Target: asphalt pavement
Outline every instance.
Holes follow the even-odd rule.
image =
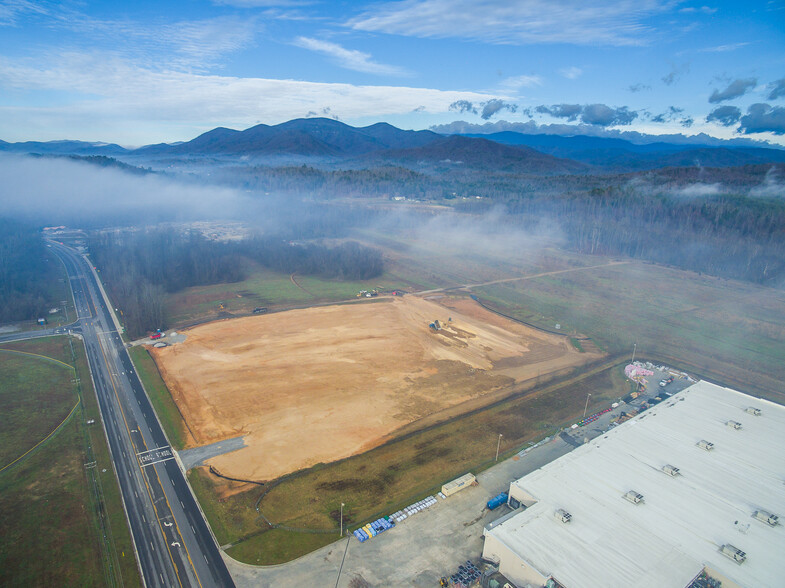
[[[72,289],[78,323],[63,329],[80,331],[86,347],[89,367],[98,398],[104,427],[108,439],[114,467],[119,483],[140,569],[147,587],[181,587],[235,586],[212,536],[131,362],[94,272],[85,259],[73,250],[61,244],[52,243],[53,250],[64,263]]]

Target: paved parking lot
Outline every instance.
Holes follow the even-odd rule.
[[[511,481],[518,479],[569,452],[576,446],[607,431],[613,418],[630,409],[630,405],[623,404],[584,427],[570,429],[506,460],[478,475],[478,485],[464,490],[405,520],[392,529],[361,544],[352,536],[320,549],[293,562],[276,566],[256,567],[238,563],[225,556],[230,571],[238,587],[337,586],[347,588],[354,579],[361,579],[371,586],[412,586],[421,588],[438,586],[438,578],[454,573],[458,565],[468,559],[475,561],[480,557],[483,545],[483,529],[485,525],[509,512],[506,505],[490,512],[485,508],[486,502],[498,493],[508,490]],[[649,379],[648,395],[662,390],[657,384],[664,376],[656,371]],[[677,380],[667,387],[667,391],[674,393],[690,385],[688,380]],[[633,403],[638,406],[644,401],[641,397]],[[343,566],[339,580],[338,575],[343,559]]]

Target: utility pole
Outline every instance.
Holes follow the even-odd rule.
[[[585,418],[586,416],[588,406],[589,398],[591,397],[591,393],[588,393],[587,396],[585,408],[583,417]]]
[[[502,434],[499,434],[497,445],[497,447],[495,461],[498,462],[498,458],[499,454],[501,440],[503,436]]]
[[[345,505],[342,501],[341,505],[340,516],[340,535],[342,538],[343,534],[343,508]]]

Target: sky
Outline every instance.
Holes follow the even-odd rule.
[[[448,0],[356,1],[260,0],[74,1],[0,0],[0,139],[8,141],[75,139],[118,143],[127,146],[187,140],[218,126],[240,129],[306,117],[332,117],[357,127],[384,121],[401,128],[472,132],[507,130],[621,136],[627,133],[706,135],[719,138],[747,138],[785,145],[785,0],[716,1],[640,0]]]

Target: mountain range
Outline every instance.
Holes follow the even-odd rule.
[[[0,152],[110,156],[136,162],[140,160],[210,158],[232,161],[241,159],[259,163],[315,163],[335,166],[360,167],[395,164],[416,169],[454,170],[459,169],[480,169],[504,173],[565,174],[617,171],[635,171],[671,167],[732,167],[746,165],[785,162],[785,150],[761,147],[725,147],[663,143],[638,144],[620,139],[583,136],[533,135],[511,132],[482,135],[443,135],[427,130],[415,131],[399,129],[384,122],[357,128],[329,118],[294,119],[278,125],[257,125],[242,131],[219,127],[202,134],[188,142],[150,145],[134,149],[127,149],[115,144],[65,141],[8,143],[0,140]]]

